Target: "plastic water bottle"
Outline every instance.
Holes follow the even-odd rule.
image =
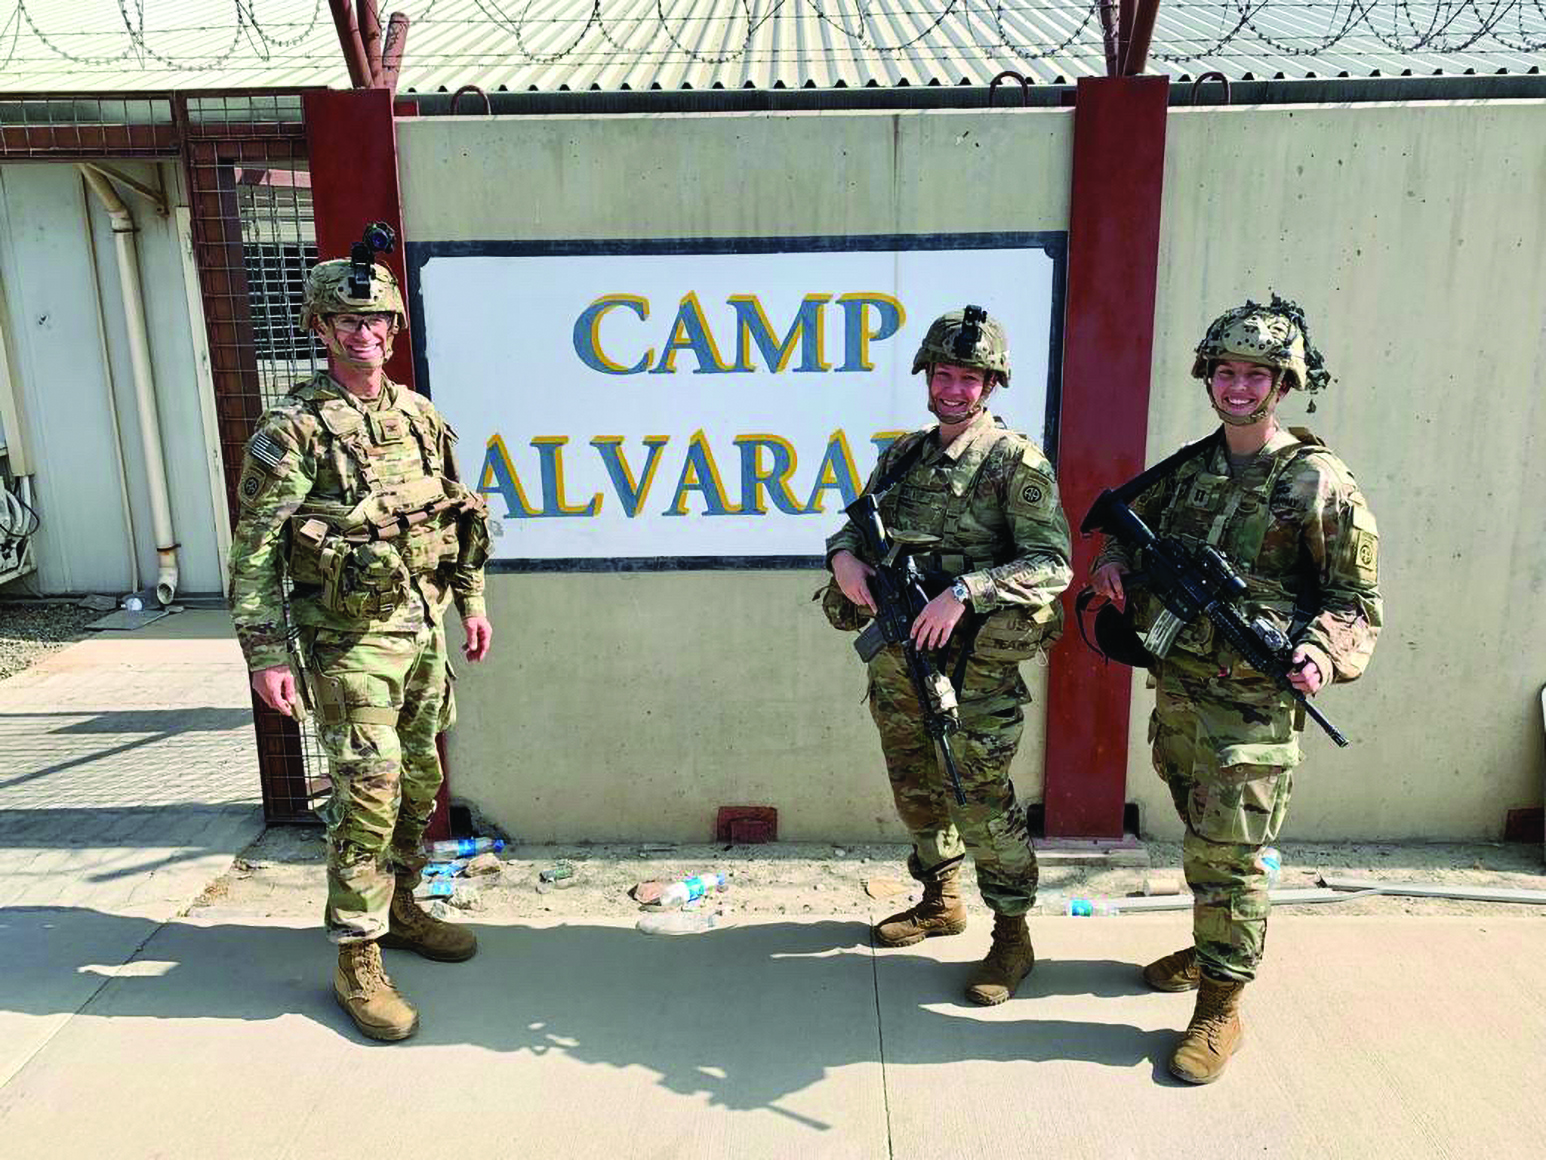
[[[1108,916],[1119,914],[1119,907],[1112,903],[1103,901],[1094,901],[1083,899],[1069,899],[1065,909],[1065,915],[1077,917]]]
[[[1259,855],[1259,860],[1267,876],[1267,885],[1270,890],[1278,885],[1281,874],[1281,856],[1279,851],[1271,846],[1262,850]]]
[[[477,838],[462,838],[442,840],[430,843],[428,849],[431,856],[436,859],[450,859],[471,856],[489,851],[502,851],[505,847],[504,839]]]
[[[677,906],[701,898],[711,891],[720,890],[726,887],[727,879],[724,874],[710,873],[696,875],[670,885],[663,890],[659,899],[659,907],[666,908]]]

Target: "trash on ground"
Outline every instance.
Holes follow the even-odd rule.
[[[470,878],[483,875],[496,875],[502,872],[503,864],[494,852],[485,852],[474,857],[466,863],[463,873]]]
[[[1182,880],[1171,876],[1149,874],[1144,877],[1142,894],[1146,896],[1174,896],[1182,893]]]
[[[424,910],[431,918],[441,921],[453,921],[456,916],[455,912],[442,900],[434,900]]]
[[[878,877],[866,879],[863,884],[865,891],[872,899],[885,899],[907,891],[909,887],[901,881],[891,878]]]
[[[538,893],[545,894],[555,890],[566,889],[578,883],[579,879],[572,863],[562,860],[539,871],[536,887]]]
[[[118,599],[100,594],[88,594],[80,600],[79,607],[98,612],[108,612],[118,608]]]
[[[663,892],[669,884],[658,880],[651,880],[637,883],[627,891],[629,896],[642,905],[654,905],[658,903]]]
[[[428,844],[428,851],[431,857],[438,859],[452,859],[462,857],[469,857],[489,851],[502,851],[507,843],[502,839],[493,839],[485,837],[468,837],[438,840]]]
[[[684,935],[701,933],[727,924],[727,914],[723,909],[697,908],[688,908],[642,915],[636,923],[636,929],[646,934],[657,935]]]
[[[562,860],[539,871],[539,880],[551,883],[571,878],[576,874],[572,863]]]
[[[479,884],[460,877],[439,876],[423,880],[414,891],[414,898],[442,901],[460,909],[477,909],[483,905]]]
[[[679,906],[701,898],[712,892],[722,892],[728,888],[728,877],[722,873],[703,873],[669,884],[662,890],[657,903],[663,909]]]
[[[426,878],[445,877],[452,877],[462,873],[465,867],[461,862],[452,861],[450,862],[431,862],[425,865],[422,871],[422,876]]]
[[[642,844],[637,847],[637,852],[642,855],[646,854],[669,853],[674,852],[676,848],[675,844],[665,843],[657,843],[655,844]]]

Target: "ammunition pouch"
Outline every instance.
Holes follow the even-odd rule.
[[[1016,663],[1029,659],[1050,648],[1062,635],[1064,624],[1063,610],[1060,602],[1055,600],[1042,607],[1018,605],[1001,608],[986,615],[976,635],[973,654],[984,660],[1001,663]]]
[[[488,555],[488,533],[483,501],[454,480],[433,476],[370,495],[351,508],[336,504],[308,503],[291,519],[289,561],[291,577],[297,585],[316,587],[320,604],[329,611],[351,619],[368,620],[387,616],[410,596],[413,577],[434,573],[443,566],[479,566]]]
[[[319,603],[329,612],[354,620],[370,620],[387,616],[409,597],[411,578],[402,556],[392,544],[382,541],[334,534],[323,519],[311,516],[292,529],[292,575],[300,576],[303,564],[317,586]]]

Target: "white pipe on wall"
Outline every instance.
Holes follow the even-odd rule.
[[[111,219],[116,248],[142,444],[146,465],[152,520],[158,555],[157,599],[163,606],[172,602],[178,585],[177,544],[173,530],[143,302],[135,237],[136,227],[131,214],[107,177],[84,163],[79,168]]]
[[[97,250],[88,199],[85,208],[85,233],[91,262],[92,282],[96,292],[98,332],[109,417],[113,435],[113,446],[120,489],[121,508],[130,566],[130,591],[139,591],[141,584],[141,575],[123,445],[122,428],[106,331],[105,304],[101,291]]]

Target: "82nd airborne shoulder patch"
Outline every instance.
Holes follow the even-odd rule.
[[[1056,489],[1051,477],[1037,470],[1027,470],[1011,481],[1008,507],[1011,513],[1044,520],[1050,517],[1055,504]]]

